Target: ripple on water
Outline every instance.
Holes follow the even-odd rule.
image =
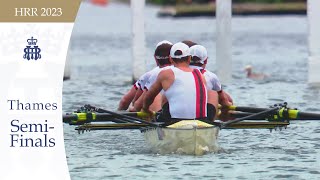
[[[320,176],[320,172],[318,171],[309,171],[310,174],[319,174]]]
[[[168,169],[171,171],[178,171],[180,169],[176,167],[169,167]]]
[[[293,178],[297,179],[300,177],[297,175],[288,174],[284,175],[282,174],[280,175],[275,175],[274,178],[285,179],[293,179]]]

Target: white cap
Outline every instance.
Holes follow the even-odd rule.
[[[200,62],[194,62],[191,60],[193,63],[199,63],[204,64],[206,59],[208,58],[207,55],[207,51],[205,47],[201,45],[195,45],[191,47],[190,48],[190,53],[192,57],[196,56],[197,57],[200,59]]]
[[[172,45],[172,43],[170,41],[164,40],[160,42],[156,45],[156,48],[163,44],[167,44]]]
[[[185,44],[181,42],[179,42],[175,44],[171,47],[170,54],[171,58],[181,58],[183,57],[190,56],[190,48]]]

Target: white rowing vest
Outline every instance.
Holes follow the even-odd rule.
[[[135,88],[138,89],[143,90],[145,85],[148,81],[148,80],[153,73],[154,75],[154,73],[159,71],[160,68],[158,66],[153,69],[145,73],[138,79],[134,85]]]
[[[170,68],[174,66],[166,66],[161,68],[160,67],[157,71],[153,71],[148,80],[145,84],[144,89],[149,90],[150,88],[155,82],[159,74],[162,70],[170,69]]]
[[[193,66],[191,65],[190,67],[195,69],[199,69],[200,71],[204,76],[206,80],[207,88],[208,90],[221,91],[222,89],[220,81],[217,76],[217,75],[212,72],[202,68],[202,67],[197,66]]]
[[[168,101],[169,105],[169,111],[171,115],[171,118],[187,119],[191,119],[204,118],[207,116],[207,92],[205,84],[204,85],[201,72],[197,68],[192,72],[186,72],[172,66],[172,70],[174,74],[175,78],[173,83],[164,93]]]

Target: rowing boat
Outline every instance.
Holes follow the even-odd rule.
[[[285,103],[282,105],[276,105],[273,107],[267,108],[245,107],[233,106],[227,107],[233,117],[238,117],[224,122],[207,122],[196,120],[182,120],[178,122],[168,122],[164,123],[151,121],[150,119],[154,118],[155,114],[148,114],[144,112],[115,112],[95,107],[90,105],[86,105],[82,107],[76,112],[63,115],[63,122],[73,125],[77,125],[76,129],[79,133],[94,130],[107,130],[130,129],[138,129],[142,132],[147,144],[152,152],[162,154],[175,153],[193,155],[202,155],[211,152],[218,152],[220,149],[218,143],[218,134],[221,129],[270,129],[268,130],[285,128],[290,124],[289,120],[300,120],[305,121],[316,120],[320,120],[320,114],[306,112],[302,112],[296,109],[287,108],[287,104]]]
[[[172,153],[184,154],[193,155],[201,155],[205,154],[209,152],[216,152],[220,149],[217,142],[218,139],[219,127],[197,120],[183,120],[166,127],[149,127],[141,130],[145,139],[150,148],[153,153],[165,154]]]

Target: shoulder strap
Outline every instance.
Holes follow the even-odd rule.
[[[202,118],[206,117],[207,94],[205,86],[203,80],[202,75],[198,69],[194,69],[192,73],[195,81],[196,95],[196,118]]]

